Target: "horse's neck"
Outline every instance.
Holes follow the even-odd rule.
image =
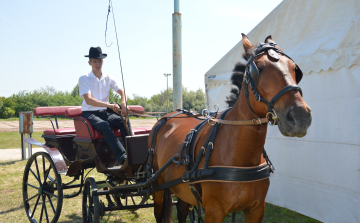
[[[225,143],[229,146],[226,146],[227,154],[230,155],[231,163],[235,165],[244,166],[252,166],[259,165],[261,161],[261,156],[263,148],[265,143],[267,128],[267,124],[264,124],[260,126],[251,125],[241,126],[223,125],[224,130],[224,134],[231,137]],[[228,113],[225,117],[226,120],[250,120],[260,118],[251,111],[244,96],[244,92],[242,91],[237,101],[232,109]]]

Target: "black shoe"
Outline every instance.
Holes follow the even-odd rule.
[[[125,156],[121,157],[121,159],[119,161],[120,165],[123,165],[125,161],[127,158],[126,154]]]

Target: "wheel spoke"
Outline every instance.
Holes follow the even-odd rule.
[[[31,168],[32,167],[29,168],[32,173],[39,183],[41,186],[41,183],[39,179]]]
[[[40,194],[36,194],[30,198],[26,199],[26,202],[28,202]]]
[[[39,188],[26,182],[26,184],[36,189],[40,189]]]
[[[42,186],[41,179],[40,175],[37,161],[36,156],[34,160],[35,160],[35,161],[37,172],[38,177],[40,185],[41,186]]]
[[[55,196],[53,197],[58,197],[58,196],[47,191],[44,191],[42,192],[48,195]]]
[[[31,219],[33,217],[37,206],[40,198],[40,195],[39,195],[36,202],[33,210],[30,217]]]
[[[47,177],[51,180],[51,184],[48,186],[53,186],[56,181],[54,178],[53,179],[49,173]],[[50,174],[50,169],[49,172]]]
[[[40,223],[42,222],[42,220],[44,208],[45,203],[43,201],[42,206],[40,217]]]
[[[49,202],[51,206],[54,213],[55,215],[55,211],[56,212],[50,197],[48,194],[47,196],[49,200]]]
[[[51,164],[49,164],[49,167],[46,171],[45,168],[45,164],[43,164],[44,174],[44,180],[43,184],[47,183],[46,182],[46,178],[47,179],[49,174],[51,170]],[[45,161],[42,162],[45,163]]]
[[[48,223],[49,223],[49,220],[46,207],[45,197],[43,197],[47,195],[42,195],[42,197],[44,205],[45,214],[47,222]]]
[[[46,157],[42,156],[43,165],[43,169],[44,175],[45,176],[45,158]],[[43,178],[45,179],[47,178]]]

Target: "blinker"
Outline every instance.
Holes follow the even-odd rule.
[[[301,70],[297,64],[296,65],[295,70],[296,80],[297,84],[300,82],[303,76],[303,74]]]
[[[279,58],[281,57],[277,54],[279,53],[277,53],[272,49],[270,49],[267,51],[269,56],[274,59],[277,60],[281,59]]]
[[[249,66],[249,69],[250,75],[254,83],[255,87],[257,87],[259,75],[259,72],[257,67],[253,61],[252,60]]]

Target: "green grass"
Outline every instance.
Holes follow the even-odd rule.
[[[0,149],[8,149],[21,148],[21,134],[17,132],[0,132]],[[31,137],[40,142],[45,143],[45,142],[41,136],[42,134],[42,132],[34,132]]]
[[[22,195],[22,183],[23,173],[27,160],[23,161],[14,161],[0,162],[0,193],[2,201],[0,203],[0,222],[28,222],[23,204]],[[120,211],[107,212],[101,221],[102,223],[121,222],[137,222],[142,223],[151,222],[155,222],[153,214],[153,208],[148,208],[146,209],[139,209],[135,211],[124,210]],[[295,223],[314,222],[319,222],[315,220],[287,209],[275,206],[270,204],[266,204],[266,209],[264,218],[262,222],[270,223],[287,222]],[[58,222],[82,222],[82,215],[81,211],[82,203],[82,196],[80,195],[77,197],[69,199],[64,199],[63,206],[60,218]],[[106,179],[104,175],[100,174],[93,170],[87,177],[93,177],[97,180],[101,180]],[[244,214],[237,213],[236,218],[236,222],[244,222]],[[63,183],[67,182],[72,178],[62,176]],[[65,190],[66,194],[70,194],[76,191],[76,188],[69,191]],[[229,215],[224,222],[231,222],[231,215]],[[176,208],[174,208],[173,221],[178,222],[175,220],[176,212]]]

